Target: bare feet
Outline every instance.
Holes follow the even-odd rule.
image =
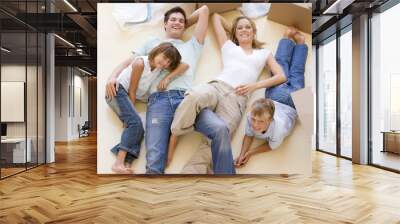
[[[305,42],[305,38],[303,34],[302,34],[298,31],[294,34],[293,38],[297,45],[298,44],[304,44]]]
[[[288,27],[283,36],[285,37],[283,38],[292,39],[293,39],[295,34],[296,34],[297,30],[296,28],[292,27]]]
[[[119,164],[115,163],[112,167],[112,171],[119,174],[133,174],[133,170],[130,168],[125,167],[123,164]]]
[[[117,159],[116,160],[112,167],[112,171],[119,174],[133,174],[133,170],[124,166],[124,162],[127,154],[127,151],[123,150],[119,150],[117,155]]]

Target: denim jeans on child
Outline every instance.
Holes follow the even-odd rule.
[[[150,95],[148,105],[146,119],[146,133],[145,137],[147,153],[146,154],[146,161],[147,159],[146,170],[146,174],[163,174],[165,170],[166,162],[168,154],[168,147],[171,131],[170,131],[176,109],[184,98],[185,91],[174,90],[170,90],[165,92],[157,92]],[[206,136],[211,140],[212,155],[215,173],[235,173],[230,145],[230,139],[229,130],[225,122],[221,119],[213,112],[211,110],[205,109],[197,117],[195,125],[195,130]]]
[[[124,124],[124,129],[121,136],[121,141],[110,150],[115,154],[118,154],[119,150],[123,150],[127,152],[125,162],[131,163],[134,159],[138,158],[140,150],[140,144],[144,134],[143,124],[135,108],[130,99],[126,90],[120,85],[117,91],[117,95],[112,98],[106,98],[107,102],[112,109],[118,116]]]
[[[275,57],[277,61],[281,66],[287,78],[287,82],[277,86],[266,89],[265,93],[265,97],[284,104],[290,106],[295,109],[295,106],[291,97],[291,93],[303,88],[304,88],[304,77],[305,65],[307,57],[308,49],[307,45],[303,44],[295,44],[292,40],[286,39],[281,39],[276,53]]]
[[[214,174],[235,174],[231,144],[231,136],[237,128],[244,113],[248,97],[235,94],[234,88],[225,82],[218,80],[214,80],[207,83],[198,85],[190,90],[185,94],[185,98],[177,109],[171,128],[172,133],[178,136],[194,130],[198,131],[208,137],[211,141],[210,145],[211,149],[208,153],[212,154],[212,166]],[[187,173],[188,170],[205,170],[201,168],[190,168],[190,164],[196,167],[200,167],[200,158],[208,158],[202,154],[207,151],[201,149],[201,154],[195,153],[185,166],[184,172]],[[211,160],[202,162],[206,168],[211,163]],[[210,110],[205,112],[203,110]],[[200,147],[204,149],[207,147]]]
[[[207,108],[205,108],[197,115],[195,126],[195,130],[201,133],[206,136],[209,140],[209,145],[211,146],[212,164],[213,174],[236,174],[235,168],[233,162],[234,162],[232,153],[231,142],[231,133],[229,127],[226,123],[218,114]],[[193,163],[193,159],[190,160],[189,163]],[[186,168],[188,164],[184,167]]]

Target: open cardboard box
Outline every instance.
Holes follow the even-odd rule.
[[[207,5],[209,9],[210,13],[210,14],[215,13],[222,13],[227,11],[234,10],[241,6],[242,3],[197,3],[197,7],[195,8],[199,8],[204,5]]]
[[[293,26],[306,33],[311,34],[311,28],[312,8],[310,3],[300,3],[302,4],[294,3],[272,3],[267,18],[272,21],[288,26]],[[227,11],[234,10],[240,7],[242,3],[197,3],[196,9],[204,5],[207,5],[211,13],[222,13]]]
[[[288,26],[293,26],[299,29],[300,31],[311,34],[311,22],[312,16],[311,3],[304,3],[300,4],[290,3],[272,3],[267,18],[272,21]]]

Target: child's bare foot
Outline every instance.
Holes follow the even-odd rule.
[[[123,164],[114,164],[112,167],[112,171],[119,174],[133,174],[133,170],[130,168],[125,167]]]
[[[305,42],[305,38],[303,34],[302,34],[298,31],[297,31],[294,36],[293,39],[295,40],[296,44],[304,44]]]

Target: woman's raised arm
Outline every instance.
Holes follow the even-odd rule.
[[[212,20],[214,29],[220,49],[228,39],[229,41],[229,38],[227,34],[227,32],[230,32],[231,28],[231,26],[223,17],[216,13],[214,15],[213,13]]]

